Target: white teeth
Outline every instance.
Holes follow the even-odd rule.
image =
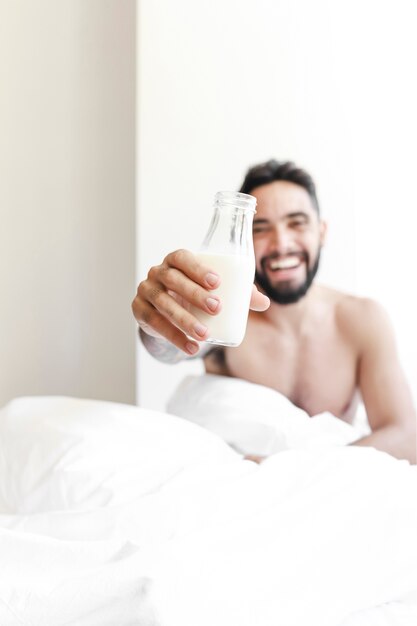
[[[287,269],[297,267],[300,263],[300,262],[299,258],[295,257],[288,257],[288,258],[272,261],[270,262],[270,266],[271,270]]]

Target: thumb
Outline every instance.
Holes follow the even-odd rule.
[[[267,296],[263,294],[257,289],[255,285],[253,285],[251,298],[250,305],[250,309],[256,311],[264,311],[269,308],[270,304],[270,300]]]

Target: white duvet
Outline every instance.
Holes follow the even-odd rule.
[[[20,398],[0,410],[0,626],[62,626],[134,626],[410,626],[417,623],[417,471],[407,463],[370,449],[333,444],[288,448],[271,455],[261,466],[244,460],[217,435],[185,419],[124,405],[66,398]]]

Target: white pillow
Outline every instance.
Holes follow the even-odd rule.
[[[345,445],[359,439],[359,433],[350,425],[329,413],[325,413],[312,417],[289,401],[285,396],[273,389],[237,378],[207,374],[199,376],[187,376],[179,386],[167,404],[167,410],[171,413],[205,427],[224,439],[229,445],[242,454],[248,454],[266,456],[288,449],[300,448],[325,447],[333,445]]]
[[[237,458],[223,441],[202,428],[170,415],[121,404],[61,397],[26,397],[13,400],[0,411],[0,513],[31,513],[51,510],[74,509],[89,509],[130,500],[156,488],[190,463],[216,463]]]

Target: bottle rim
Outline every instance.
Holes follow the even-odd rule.
[[[215,205],[220,208],[220,204],[223,208],[225,206],[253,212],[254,214],[256,211],[256,207],[257,199],[252,195],[240,192],[232,191],[218,191],[215,196]]]

